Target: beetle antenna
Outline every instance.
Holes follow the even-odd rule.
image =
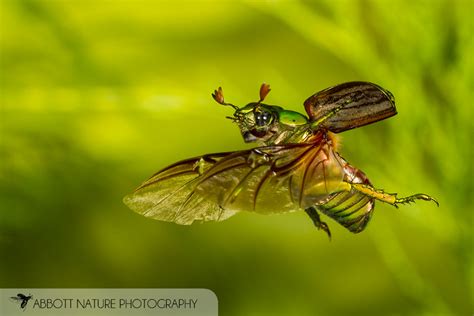
[[[211,94],[214,100],[218,103],[225,106],[230,106],[236,110],[240,109],[236,106],[230,103],[226,103],[224,100],[223,92],[221,87],[218,88],[218,89],[214,91],[215,92]]]
[[[261,103],[265,98],[271,90],[270,87],[270,85],[265,83],[262,83],[259,93],[260,97],[259,101],[256,104],[253,110],[255,111],[259,109],[259,106]]]
[[[259,104],[265,99],[265,98],[271,90],[269,84],[263,83],[260,88],[260,93],[259,91],[260,96],[260,100],[256,103]]]

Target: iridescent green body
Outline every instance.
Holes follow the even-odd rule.
[[[286,110],[278,106],[263,104],[258,104],[259,112],[256,117],[255,109],[258,103],[251,103],[234,113],[235,120],[239,125],[243,137],[245,142],[255,142],[259,145],[275,145],[289,143],[298,143],[303,141],[313,133],[308,127],[308,119],[303,115],[297,112]],[[256,118],[259,115],[264,118],[268,114],[268,123],[261,126],[257,124]]]
[[[293,111],[286,110],[281,107],[261,103],[270,90],[268,85],[261,85],[260,99],[241,108],[225,102],[221,87],[212,95],[218,103],[233,107],[235,111],[231,119],[238,125],[245,142],[254,142],[259,146],[253,149],[228,153],[211,154],[182,161],[163,169],[146,181],[133,193],[125,197],[124,202],[133,210],[147,217],[189,225],[194,221],[223,220],[241,211],[246,211],[267,214],[305,210],[316,226],[330,234],[327,224],[320,220],[318,211],[332,218],[352,232],[357,233],[365,228],[373,213],[375,199],[394,205],[422,200],[435,200],[424,194],[418,194],[404,198],[375,189],[363,172],[352,166],[337,153],[337,142],[334,134],[378,121],[396,114],[394,99],[391,93],[372,83],[350,82],[324,90],[307,99],[304,106],[309,117]]]

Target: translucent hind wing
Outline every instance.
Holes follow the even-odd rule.
[[[215,203],[205,199],[201,196],[193,193],[200,176],[217,162],[229,154],[225,153],[223,154],[214,154],[190,159],[176,163],[162,170],[143,183],[134,193],[127,195],[124,199],[124,203],[134,211],[144,216],[159,220],[178,223],[178,224],[187,225],[191,224],[195,221],[220,221],[226,219],[236,213],[229,210],[225,210]]]
[[[161,220],[170,221],[182,224],[190,224],[196,220],[204,221],[225,219],[240,211],[248,211],[266,214],[296,211],[318,203],[339,188],[343,177],[343,171],[330,145],[320,139],[315,142],[260,147],[255,149],[229,153],[208,155],[179,162],[157,173],[123,201],[131,208],[142,215]]]
[[[306,209],[320,203],[326,199],[330,194],[344,190],[343,186],[344,170],[338,155],[334,151],[330,144],[322,142],[319,146],[314,148],[305,158],[299,169],[294,171],[291,178],[291,189],[293,198],[298,204],[301,209]]]
[[[236,153],[234,156],[224,160],[211,169],[202,178],[196,189],[197,193],[216,203],[226,209],[237,211],[252,211],[265,214],[289,212],[294,211],[298,209],[292,201],[287,176],[279,176],[274,169],[274,165],[278,158],[290,154],[295,154],[299,148],[293,148],[290,150],[283,146],[277,146],[273,147],[263,147],[247,151]]]

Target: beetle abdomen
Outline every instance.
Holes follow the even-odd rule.
[[[365,229],[372,215],[374,208],[374,199],[352,188],[350,191],[343,191],[331,194],[327,200],[322,204],[316,206],[316,208],[326,215],[332,218],[352,232],[357,233]],[[344,181],[350,183],[359,183],[371,185],[370,181],[363,172],[352,166],[346,163],[344,167],[345,174]]]
[[[328,216],[332,218],[352,232],[357,233],[364,230],[371,217],[374,206],[374,201],[363,194],[353,189],[348,192],[341,192],[333,194],[329,202],[323,205],[316,206],[317,209]]]
[[[338,112],[331,116],[322,123],[320,126],[336,133],[373,123],[387,118],[397,114],[393,95],[388,91],[375,84],[366,82],[348,82],[321,91],[308,98],[304,103],[305,109],[311,121],[315,121],[325,116],[335,109],[339,108]]]

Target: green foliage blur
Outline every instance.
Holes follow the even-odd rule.
[[[0,287],[112,287],[209,288],[218,295],[220,315],[469,315],[473,313],[473,182],[472,177],[473,1],[428,0],[247,1],[26,1],[0,0],[0,189]],[[201,154],[246,149],[236,126],[224,117],[233,111],[214,102],[209,94],[221,85],[227,101],[240,105],[257,100],[261,82],[269,83],[273,89],[265,101],[302,112],[302,102],[318,90],[351,80],[372,81],[391,91],[396,96],[398,115],[385,121],[343,133],[341,155],[368,175],[374,185],[403,196],[423,192],[438,198],[441,207],[422,201],[396,209],[378,202],[369,228],[356,236],[326,217],[333,234],[332,241],[314,227],[305,212],[268,216],[242,212],[226,221],[185,227],[151,220],[133,213],[121,202],[123,197],[156,171],[176,161]]]

